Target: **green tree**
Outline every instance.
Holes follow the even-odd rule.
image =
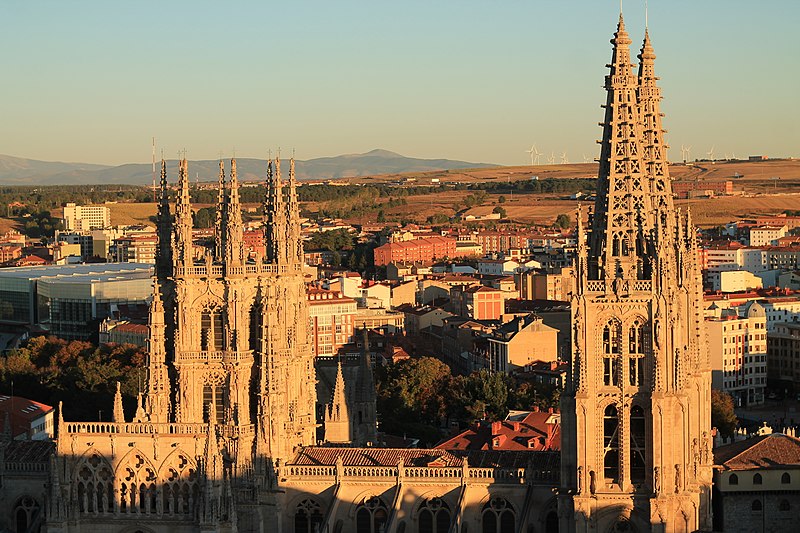
[[[569,215],[565,214],[559,214],[556,219],[555,225],[563,229],[570,228],[572,223]]]
[[[197,228],[209,228],[214,226],[216,221],[216,209],[213,207],[205,207],[198,210],[194,215],[194,226]]]
[[[501,205],[502,204],[506,202],[506,200],[505,196],[501,195],[500,195],[498,199],[498,201]]]
[[[716,389],[712,389],[711,400],[711,421],[712,427],[716,427],[721,434],[725,436],[732,436],[734,433],[738,424],[738,420],[735,413],[733,399],[729,394]]]
[[[493,209],[492,213],[500,214],[501,219],[502,219],[506,218],[507,214],[505,209],[503,207],[497,206]]]

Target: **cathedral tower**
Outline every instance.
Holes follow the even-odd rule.
[[[639,75],[635,77],[630,56],[630,41],[621,14],[605,85],[607,95],[599,164],[597,198],[588,222],[589,234],[584,235],[582,210],[578,212],[578,250],[574,272],[576,292],[572,295],[573,345],[571,372],[562,400],[563,431],[561,509],[562,531],[632,531],[687,532],[710,527],[711,446],[710,435],[710,373],[700,313],[701,296],[695,234],[690,217],[677,212],[673,206],[659,104],[661,98],[654,71],[655,55],[647,32],[642,49]]]

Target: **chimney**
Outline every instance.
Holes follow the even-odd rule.
[[[502,427],[502,422],[496,421],[497,422],[492,422],[491,427],[492,435],[498,435],[501,433]]]

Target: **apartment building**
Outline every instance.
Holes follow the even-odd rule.
[[[767,375],[767,343],[766,312],[760,304],[752,302],[742,316],[732,309],[718,317],[705,319],[712,372],[712,387],[731,393],[737,406],[763,404]]]

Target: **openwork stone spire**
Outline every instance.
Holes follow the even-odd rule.
[[[225,219],[225,256],[227,264],[240,264],[244,261],[243,232],[239,191],[236,160],[231,158],[231,172]]]
[[[664,215],[666,211],[671,211],[673,206],[667,156],[667,146],[664,140],[665,131],[662,127],[662,114],[660,110],[661,93],[657,83],[658,78],[655,76],[654,63],[656,56],[650,41],[649,33],[646,29],[641,51],[638,57],[640,61],[638,77],[638,99],[640,118],[642,124],[643,158],[645,173],[651,181],[651,188],[653,196],[653,206]],[[666,222],[664,217],[661,222]]]
[[[188,173],[188,162],[185,158],[180,161],[178,186],[179,186],[178,198],[176,202],[175,227],[175,236],[173,258],[175,262],[185,265],[192,262],[193,258],[192,253],[192,213],[189,188]]]
[[[652,227],[647,215],[652,211],[650,182],[643,167],[641,140],[641,129],[637,101],[637,83],[632,71],[629,48],[631,41],[625,29],[621,13],[617,30],[611,42],[614,46],[610,71],[605,80],[607,95],[603,132],[598,181],[598,192],[591,227],[590,243],[591,261],[589,271],[590,279],[642,279],[647,277],[646,255],[643,246]]]
[[[118,423],[124,423],[125,421],[120,382],[117,382],[115,394],[114,399],[114,403],[112,416],[113,422]]]
[[[171,274],[172,264],[172,251],[171,246],[172,222],[171,211],[169,201],[169,196],[166,161],[162,157],[161,164],[160,185],[158,202],[157,221],[158,246],[156,250],[157,255],[156,262],[158,275],[165,278]]]
[[[299,212],[299,206],[296,189],[295,162],[294,157],[290,161],[290,169],[287,200],[287,259],[289,263],[299,268],[302,266],[304,257]]]
[[[222,260],[225,250],[225,226],[226,204],[226,192],[225,173],[223,160],[220,159],[219,164],[218,187],[218,196],[215,217],[215,257]]]
[[[149,313],[148,360],[148,370],[146,412],[150,421],[155,422],[167,422],[169,418],[169,405],[170,383],[166,364],[165,321],[164,305],[161,296],[161,288],[157,278],[154,279],[153,299],[151,303]]]
[[[274,161],[269,159],[267,170],[267,189],[264,208],[265,224],[265,232],[266,258],[268,262],[286,264],[286,211],[284,205],[284,192],[281,177],[280,160],[279,156]]]

